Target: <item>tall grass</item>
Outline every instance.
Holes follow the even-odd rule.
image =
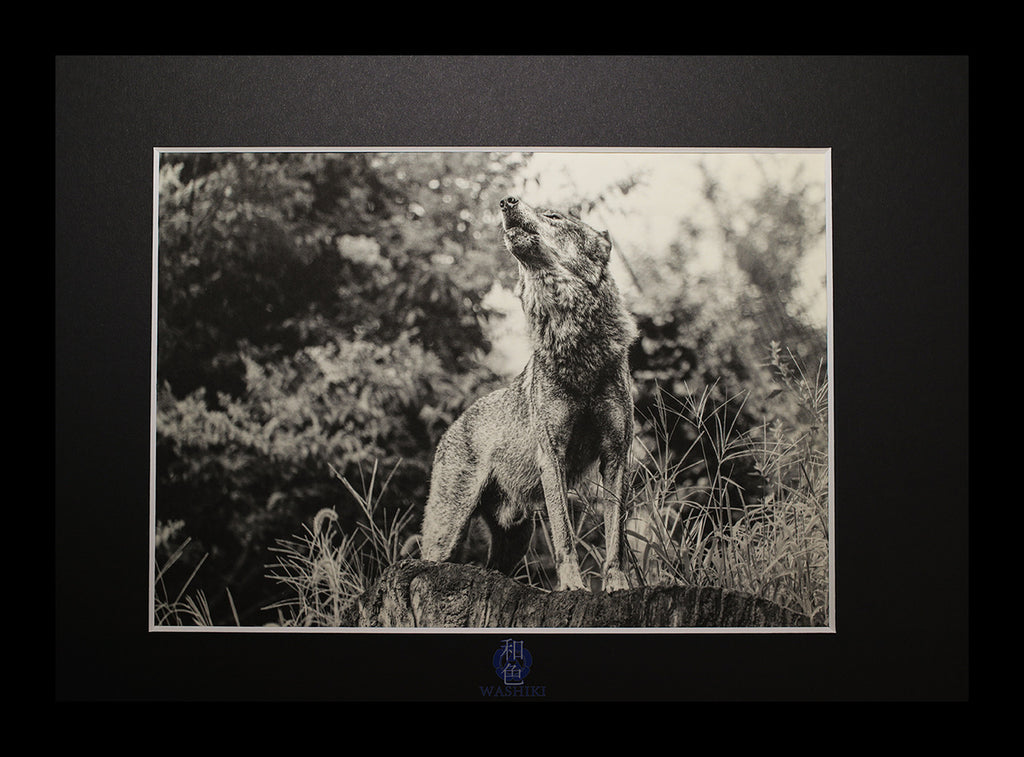
[[[210,607],[204,592],[198,589],[193,596],[186,592],[208,556],[203,556],[195,566],[172,598],[170,589],[166,579],[168,573],[183,555],[191,540],[187,537],[183,542],[168,558],[162,567],[157,567],[154,579],[154,625],[159,627],[164,626],[215,626]],[[224,587],[235,625],[241,626],[230,590]]]
[[[300,535],[280,540],[270,550],[278,559],[268,567],[268,578],[288,588],[287,597],[262,608],[276,614],[276,621],[266,625],[309,627],[339,625],[348,606],[370,588],[384,570],[403,556],[413,512],[408,510],[388,515],[383,512],[382,500],[397,466],[380,482],[376,462],[368,480],[362,480],[359,491],[333,468],[332,472],[344,485],[358,505],[359,518],[352,533],[343,533],[338,527],[338,516],[333,508],[319,510],[311,526],[304,526]],[[156,626],[216,626],[206,597],[202,589],[191,594],[187,590],[206,560],[205,554],[175,592],[169,587],[168,574],[189,546],[191,538],[187,538],[154,573],[154,622]],[[235,626],[241,625],[230,591],[225,589]]]
[[[771,396],[785,395],[798,406],[799,423],[766,420],[754,430],[738,434],[732,421],[747,396],[730,397],[714,406],[710,388],[682,399],[660,392],[653,417],[657,447],[643,450],[635,469],[633,506],[627,529],[637,580],[646,585],[712,586],[746,592],[808,615],[814,623],[826,624],[829,612],[829,538],[827,429],[828,399],[827,383],[821,366],[814,375],[804,374],[794,359],[773,343],[770,362],[780,387]],[[748,463],[761,483],[756,492],[747,492],[728,476],[726,463]],[[683,424],[690,427],[694,439],[689,450],[698,456],[672,454],[669,442]],[[694,484],[681,486],[675,482],[688,479],[689,467],[708,472]]]
[[[351,604],[369,589],[386,568],[402,557],[414,511],[410,509],[386,514],[381,506],[389,483],[398,465],[378,484],[378,467],[375,461],[369,480],[361,482],[361,492],[332,467],[333,472],[356,501],[360,516],[352,533],[343,533],[338,527],[338,517],[335,510],[326,507],[317,514],[311,527],[304,527],[303,534],[279,541],[271,550],[277,557],[276,562],[268,566],[268,577],[289,589],[289,597],[263,608],[277,613],[277,625],[294,627],[338,626]]]

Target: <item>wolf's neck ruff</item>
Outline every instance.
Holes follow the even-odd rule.
[[[536,272],[524,271],[522,275],[521,300],[527,320],[535,360],[544,360],[566,387],[578,391],[588,391],[591,383],[604,375],[609,367],[618,367],[637,332],[632,318],[623,306],[616,286],[610,277],[603,277],[598,288],[593,290],[579,279],[561,270]]]
[[[506,248],[519,261],[520,281],[517,289],[528,323],[535,361],[544,362],[548,374],[568,390],[587,393],[610,369],[618,370],[622,366],[626,351],[636,336],[635,323],[623,305],[618,289],[606,270],[611,247],[607,236],[578,221],[555,211],[536,210],[512,197],[501,202]]]

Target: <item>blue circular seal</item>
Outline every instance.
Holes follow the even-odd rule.
[[[532,656],[521,641],[514,641],[510,639],[502,642],[492,657],[492,665],[497,676],[507,684],[519,684],[528,674],[532,665]]]

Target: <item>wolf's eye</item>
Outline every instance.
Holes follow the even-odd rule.
[[[543,213],[544,217],[552,219],[560,220],[564,217],[560,214],[555,212],[547,212]]]

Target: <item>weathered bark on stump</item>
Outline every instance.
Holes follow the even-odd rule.
[[[611,593],[579,591],[545,592],[521,584],[500,573],[470,565],[404,560],[389,568],[373,588],[351,607],[345,625],[364,627],[447,628],[648,628],[715,627],[795,627],[811,625],[808,617],[747,594],[712,588],[665,587],[634,589]]]

